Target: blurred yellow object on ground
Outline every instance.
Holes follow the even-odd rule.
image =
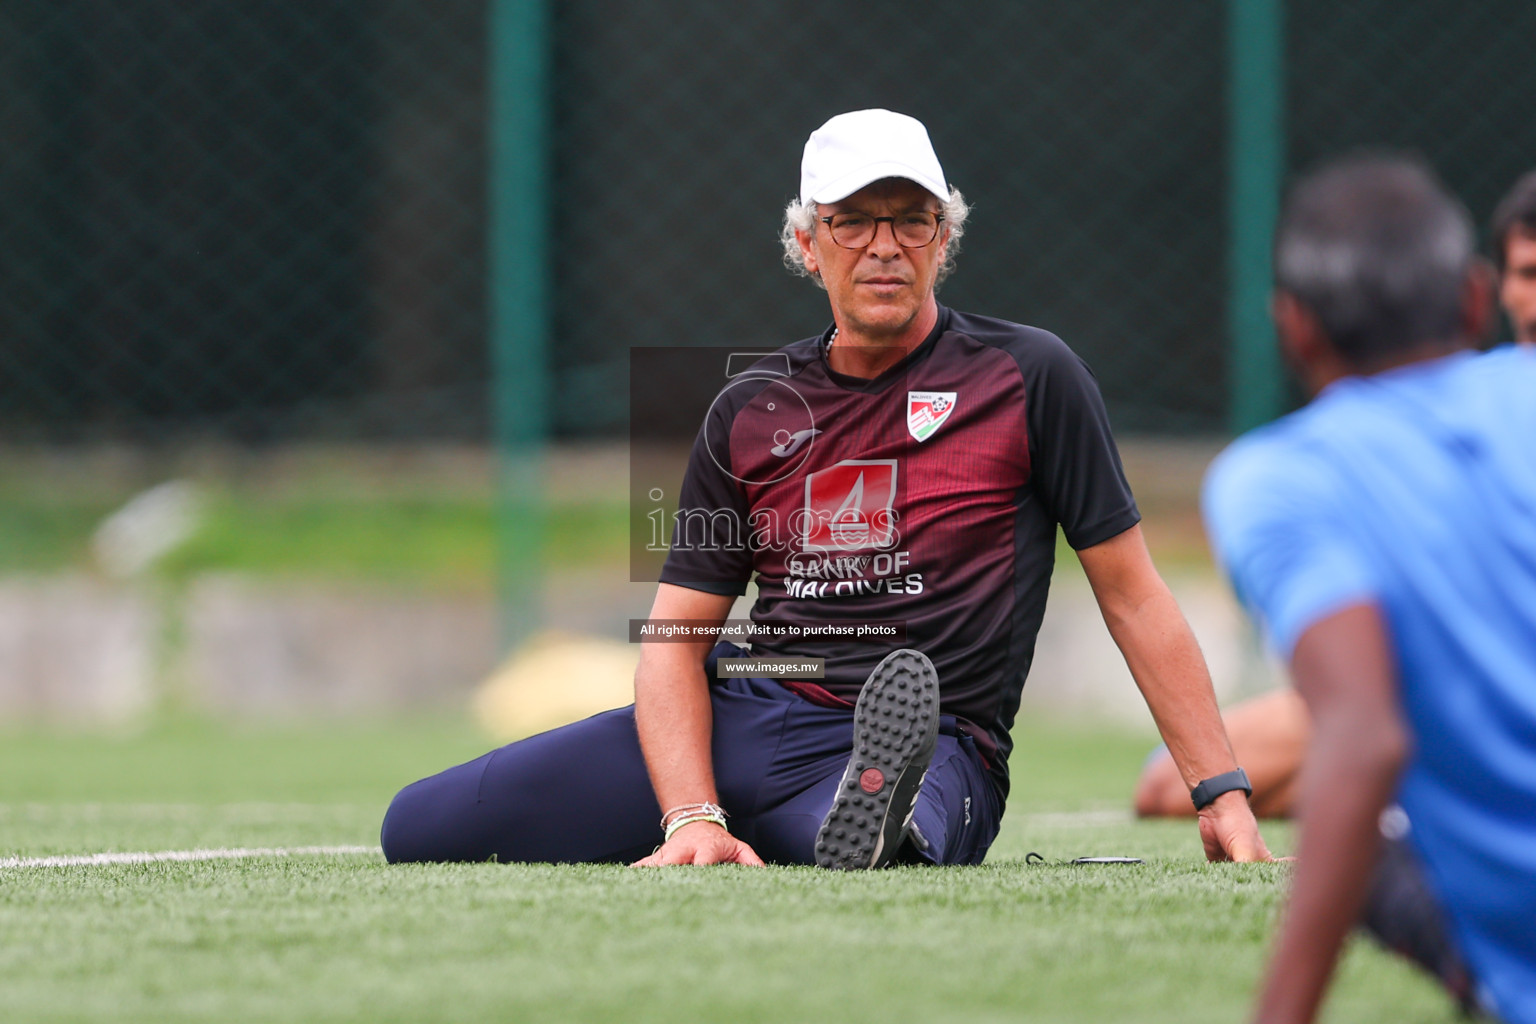
[[[563,725],[605,710],[633,703],[633,679],[640,648],[618,640],[550,631],[537,636],[513,653],[475,692],[471,705],[477,723],[496,741],[509,741]]]

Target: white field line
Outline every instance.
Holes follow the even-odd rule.
[[[379,847],[342,845],[262,848],[224,848],[170,851],[122,852],[30,858],[0,858],[0,870],[28,868],[129,865],[162,862],[187,862],[297,856],[353,856],[379,853]],[[1134,818],[1128,809],[1097,809],[1072,812],[1047,812],[1027,813],[1022,816],[1029,824],[1038,827],[1098,826],[1126,823]],[[121,812],[128,809],[151,815],[217,811],[221,808],[171,804],[167,805],[75,805],[78,810]],[[322,805],[250,804],[224,806],[246,811],[263,812],[305,810],[329,810]],[[6,810],[57,811],[60,805],[0,805],[0,817]]]
[[[380,853],[378,846],[312,846],[285,848],[232,848],[139,852],[101,853],[88,855],[58,856],[31,858],[0,858],[0,869],[126,865],[166,862],[183,862],[297,856],[348,856]]]
[[[23,803],[0,803],[0,818],[185,818],[206,819],[215,817],[224,818],[290,820],[296,817],[325,818],[357,813],[355,806],[348,804],[330,804],[259,802],[243,802],[216,804],[172,803],[29,802]]]

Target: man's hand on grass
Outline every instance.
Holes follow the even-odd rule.
[[[690,864],[704,865],[722,863],[733,863],[751,866],[764,866],[764,862],[749,845],[734,837],[724,828],[712,822],[700,821],[681,827],[670,840],[650,855],[633,863],[631,867],[649,867]]]
[[[1238,789],[1223,794],[1198,813],[1198,826],[1207,859],[1213,862],[1231,861],[1238,862],[1269,861],[1274,859],[1266,847],[1244,793]]]

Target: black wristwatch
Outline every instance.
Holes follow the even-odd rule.
[[[1234,770],[1217,775],[1202,781],[1191,792],[1191,798],[1197,811],[1202,810],[1211,804],[1218,797],[1227,792],[1242,789],[1248,796],[1252,796],[1252,786],[1244,770],[1239,767]]]

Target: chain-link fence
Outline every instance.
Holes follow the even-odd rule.
[[[155,440],[212,436],[255,442],[298,438],[484,436],[482,3],[447,0],[437,3],[223,3],[177,0],[19,0],[0,6],[0,205],[0,429],[12,438]]]
[[[11,439],[487,438],[486,284],[488,0],[215,3],[210,0],[15,0],[0,7],[0,429]],[[574,0],[549,6],[550,196],[513,197],[550,218],[552,426],[559,435],[619,435],[631,345],[778,344],[818,331],[828,315],[819,292],[777,269],[776,223],[795,186],[803,137],[832,112],[875,104],[911,112],[928,122],[949,176],[976,204],[973,224],[946,302],[1056,330],[1094,365],[1122,430],[1220,431],[1227,406],[1227,46],[1232,0],[1163,5],[1093,0],[1067,5],[989,3],[947,8],[894,0],[875,19],[827,4],[632,4]],[[1292,1],[1285,5],[1285,144],[1291,168],[1349,146],[1382,142],[1425,151],[1480,218],[1536,151],[1525,110],[1536,76],[1521,58],[1536,10],[1520,0]],[[527,259],[543,258],[538,238],[527,238]]]
[[[1536,97],[1536,72],[1527,58],[1527,43],[1536,33],[1536,5],[1510,0],[1461,5],[1440,0],[1351,0],[1343,4],[1316,0],[1288,0],[1288,104],[1290,166],[1299,169],[1329,155],[1355,147],[1386,146],[1424,153],[1483,225],[1514,178],[1536,166],[1536,129],[1527,113]]]

